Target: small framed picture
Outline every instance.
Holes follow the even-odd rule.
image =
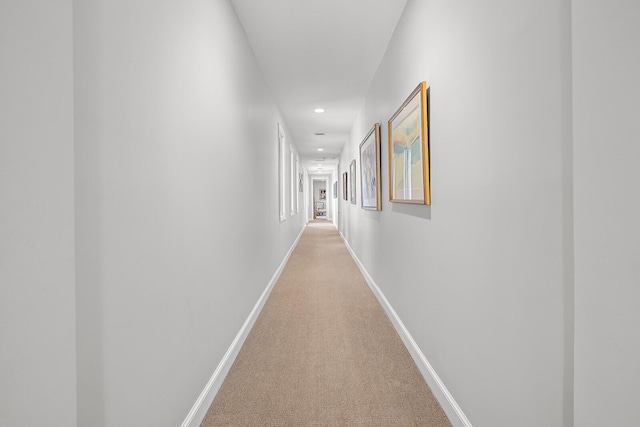
[[[343,198],[346,202],[348,199],[348,172],[344,172],[342,176],[343,180]]]
[[[364,139],[360,145],[360,168],[361,204],[362,208],[373,210],[381,210],[380,181],[380,124],[376,123]]]
[[[350,198],[351,204],[356,204],[356,161],[354,158],[350,164]]]

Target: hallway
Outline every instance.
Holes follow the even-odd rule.
[[[443,427],[451,425],[429,389],[392,324],[366,283],[334,226],[328,221],[317,220],[309,223],[235,361],[203,422],[202,427],[227,425],[242,426],[410,426]]]
[[[388,327],[370,317],[378,305],[346,293],[370,295],[363,282],[339,271],[350,258],[332,229],[311,226],[307,231],[343,253],[337,257],[312,244],[307,250],[323,252],[304,271],[289,267],[275,287],[308,221],[323,207],[453,427],[635,427],[640,425],[640,225],[640,119],[640,2],[636,0],[376,0],[213,0],[1,0],[0,5],[0,426],[70,427],[198,427],[271,291],[296,303],[271,301],[256,328],[268,332],[249,338],[265,350],[244,349],[230,394],[255,399],[256,416],[278,417],[287,409],[320,417],[370,416],[362,409],[385,404],[349,400],[365,388],[399,398],[383,417],[422,417],[429,409],[413,403],[391,377],[406,378],[386,361],[407,359],[374,347],[384,338],[370,327]],[[424,162],[394,142],[394,118],[416,88],[427,87],[419,122]],[[428,190],[430,205],[393,198],[399,178]],[[378,367],[376,375],[365,374],[365,363],[343,372],[342,360],[357,350],[369,353],[361,358]],[[324,180],[326,204],[314,206],[313,180]],[[234,401],[224,392],[216,406],[235,413]],[[271,402],[263,384],[276,384],[278,401]],[[395,336],[389,351],[401,351]],[[276,373],[285,361],[293,370]],[[351,334],[352,321],[364,335]],[[322,340],[335,340],[332,352]],[[311,277],[314,287],[300,287]]]

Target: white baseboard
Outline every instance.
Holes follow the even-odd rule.
[[[340,234],[347,248],[369,286],[385,311],[408,350],[429,387],[443,409],[445,413],[454,427],[472,427],[471,423],[435,371],[401,320],[380,289],[369,274],[350,246],[344,235]]]
[[[290,248],[283,260],[255,305],[211,377],[180,427],[198,427],[203,420],[216,395],[220,388],[257,318],[265,304],[271,291],[276,283],[292,253],[299,241],[304,230],[303,228]]]

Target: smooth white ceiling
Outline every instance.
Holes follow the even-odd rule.
[[[292,137],[298,148],[302,163],[312,172],[316,172],[314,160],[325,158],[327,165],[336,163],[343,146],[347,140],[358,111],[362,108],[365,95],[369,88],[407,0],[231,0],[264,74],[266,81],[274,95]],[[322,115],[313,112],[318,106],[327,110]],[[317,137],[315,133],[326,133]]]

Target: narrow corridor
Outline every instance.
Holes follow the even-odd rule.
[[[330,426],[450,426],[449,422],[422,377],[386,314],[370,290],[331,222],[317,220],[308,225],[201,425],[205,427],[225,425],[260,426],[286,425],[297,426],[325,425]]]

